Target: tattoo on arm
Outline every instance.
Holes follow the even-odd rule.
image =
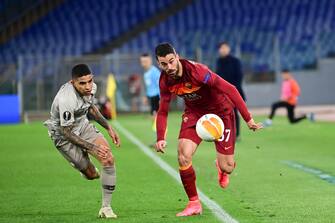
[[[90,113],[93,117],[96,122],[97,122],[103,127],[107,130],[109,130],[111,127],[108,122],[103,116],[95,105],[92,105],[89,110]]]
[[[64,136],[72,143],[85,149],[89,151],[93,151],[96,146],[96,145],[93,144],[83,139],[77,135],[72,132],[72,130],[73,126],[64,126],[66,127],[61,127],[61,130]]]

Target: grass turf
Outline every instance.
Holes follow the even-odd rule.
[[[291,125],[283,118],[276,118],[274,122],[274,126],[255,133],[247,130],[243,123],[242,141],[237,144],[236,152],[237,168],[232,175],[229,189],[221,190],[216,181],[216,170],[214,166],[215,150],[211,143],[202,143],[194,157],[194,165],[197,175],[197,184],[205,194],[216,201],[230,214],[240,222],[332,222],[335,218],[334,206],[335,202],[335,186],[312,175],[287,166],[281,161],[290,160],[321,170],[335,176],[335,155],[333,134],[335,127],[332,123],[310,123],[306,121],[296,125]],[[100,181],[85,181],[55,149],[48,137],[45,128],[39,123],[28,124],[0,126],[0,222],[102,222],[96,216],[100,206]],[[206,207],[202,216],[183,218],[175,218],[175,213],[183,208],[187,201],[183,188],[148,158],[121,134],[122,148],[112,150],[116,158],[117,172],[117,188],[113,198],[114,211],[119,215],[117,222],[219,222]],[[119,116],[120,123],[146,144],[151,144],[154,138],[149,117],[143,115]],[[166,154],[160,156],[177,170],[176,152],[177,138],[181,119],[180,113],[170,113],[169,118],[168,145]]]

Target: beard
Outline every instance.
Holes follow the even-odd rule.
[[[178,75],[179,73],[180,64],[178,63],[177,62],[177,67],[175,71],[169,72],[167,72],[170,77],[174,79],[179,79],[182,77]]]

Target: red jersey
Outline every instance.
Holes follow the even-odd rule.
[[[157,115],[157,141],[165,139],[165,135],[167,124],[168,109],[172,94],[176,95],[183,98],[185,102],[185,112],[189,112],[196,113],[200,115],[211,113],[222,115],[230,114],[236,106],[246,123],[252,119],[244,101],[235,87],[210,70],[207,66],[184,59],[180,59],[183,72],[180,79],[174,79],[170,77],[163,71],[161,72],[159,84],[160,88],[160,103]]]

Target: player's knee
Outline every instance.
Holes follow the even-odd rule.
[[[115,160],[111,153],[110,153],[105,157],[107,158],[103,158],[101,161],[101,164],[104,166],[113,166],[115,161]]]
[[[184,167],[190,165],[192,158],[188,156],[186,156],[183,154],[179,154],[178,157],[179,166],[182,167]]]

